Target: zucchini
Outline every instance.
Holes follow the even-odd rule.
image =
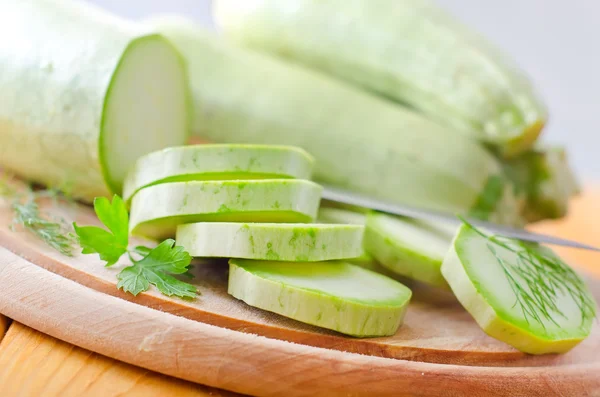
[[[318,212],[317,218],[317,222],[328,224],[344,224],[365,226],[366,222],[366,218],[365,214],[342,208],[328,207],[321,207]],[[381,268],[374,258],[363,249],[362,248],[359,255],[353,258],[346,259],[346,261],[377,272],[381,273]]]
[[[569,201],[574,196],[579,193],[579,184],[570,166],[565,149],[560,147],[538,147],[522,154],[513,159],[505,160],[503,164],[506,174],[514,185],[516,197],[523,201],[523,216],[529,223],[541,220],[561,218],[567,214]]]
[[[317,213],[322,189],[319,185],[305,180],[284,179],[252,180],[174,182],[150,186],[139,191],[131,200],[130,229],[133,234],[161,239],[174,236],[178,225],[186,223],[205,222],[262,222],[307,223],[313,221]]]
[[[187,224],[178,226],[176,237],[177,245],[182,246],[191,255],[195,257],[221,257],[284,261],[310,262],[352,258],[359,256],[362,250],[363,227],[354,225],[297,224],[256,223],[199,223]]]
[[[594,321],[596,306],[594,299],[580,277],[549,249],[538,245],[490,236],[484,232],[465,224],[459,228],[441,268],[442,273],[457,298],[487,334],[524,352],[534,354],[563,353],[568,351],[588,336]]]
[[[252,306],[279,314],[302,322],[337,331],[344,334],[360,337],[394,335],[401,324],[412,294],[410,290],[400,283],[387,277],[347,263],[339,261],[300,263],[230,259],[228,293]]]
[[[249,51],[224,42],[184,19],[177,19],[152,21],[153,26],[172,40],[188,60],[194,99],[194,133],[204,139],[216,142],[226,142],[282,144],[300,146],[316,157],[314,180],[396,202],[456,213],[468,213],[486,191],[490,180],[502,176],[502,170],[496,159],[481,146],[467,137],[460,136],[419,115],[320,74],[267,56]],[[506,223],[518,223],[518,209],[513,207],[512,189],[507,185],[494,199],[491,217]]]
[[[481,37],[460,23],[430,0],[290,0],[283,2],[276,0],[217,0],[215,8],[215,18],[227,37],[252,48],[264,50],[331,74],[418,110],[434,120],[472,136],[494,147],[505,156],[515,155],[531,147],[542,130],[547,118],[546,109],[527,78],[493,46]]]
[[[123,197],[127,202],[141,188],[161,183],[180,181],[203,180],[279,179],[286,178],[310,179],[313,165],[313,158],[302,149],[286,146],[260,145],[192,145],[194,146],[172,147],[148,154],[140,158],[129,172],[124,185]]]
[[[71,195],[89,201],[98,196],[107,196],[112,192],[120,194],[125,174],[139,156],[164,147],[185,144],[190,128],[190,99],[185,62],[175,48],[162,35],[141,33],[140,27],[112,16],[82,1],[56,0],[0,1],[0,35],[5,38],[0,43],[0,166],[33,181],[68,190]]]
[[[436,286],[447,288],[447,284],[441,273],[440,269],[444,258],[449,249],[457,227],[440,223],[438,224],[392,216],[376,212],[370,212],[367,217],[364,241],[365,250],[375,258],[382,266],[395,274],[410,278]]]

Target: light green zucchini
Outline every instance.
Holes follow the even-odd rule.
[[[442,273],[457,298],[487,334],[524,352],[534,354],[563,353],[568,351],[588,336],[594,321],[596,306],[594,299],[580,277],[548,248],[501,238],[502,246],[493,242],[488,235],[466,224],[459,228],[451,247],[443,262]]]
[[[418,110],[430,118],[459,131],[465,132],[494,147],[504,155],[511,156],[530,148],[541,131],[547,117],[546,110],[527,78],[492,45],[452,17],[431,0],[288,0],[284,2],[277,0],[216,0],[215,18],[227,37],[252,48],[268,51],[331,74]]]
[[[130,228],[132,233],[160,239],[174,236],[178,225],[186,223],[205,222],[260,222],[307,223],[313,221],[317,213],[322,189],[319,185],[305,180],[283,179],[250,180],[175,182],[150,186],[140,190],[131,201]]]
[[[447,284],[441,273],[440,269],[444,258],[449,249],[456,230],[454,226],[415,220],[392,216],[376,212],[370,212],[367,216],[364,243],[365,250],[375,258],[382,266],[396,274],[430,284],[435,286],[447,288]]]
[[[579,184],[569,163],[565,149],[560,147],[539,147],[521,154],[513,159],[505,160],[503,164],[506,174],[515,186],[515,195],[524,202],[523,207],[523,216],[529,223],[545,219],[556,219],[567,215],[569,200],[579,193]]]
[[[491,203],[492,214],[486,215],[506,223],[520,223],[509,185],[490,196],[486,191],[490,180],[503,177],[501,167],[493,156],[471,139],[454,133],[414,113],[321,74],[225,43],[188,21],[177,18],[152,22],[153,26],[172,40],[188,60],[194,97],[194,134],[213,142],[287,144],[302,147],[315,157],[315,180],[396,202],[457,213],[467,213],[484,197]]]
[[[394,335],[401,324],[412,294],[410,290],[402,284],[387,277],[348,263],[339,261],[300,263],[230,259],[228,293],[252,306],[273,312],[302,322],[337,331],[345,334],[361,337]]]
[[[355,225],[295,224],[271,223],[235,223],[207,222],[181,225],[177,227],[176,241],[178,245],[184,247],[189,254],[196,257],[221,257],[285,261],[309,262],[353,258],[359,256],[362,251],[362,242],[364,227]]]
[[[318,212],[317,218],[317,222],[328,224],[341,224],[360,225],[364,227],[366,223],[366,215],[363,213],[357,212],[342,208],[332,207],[321,207]],[[379,265],[372,256],[362,249],[359,255],[354,258],[346,259],[346,261],[355,264],[373,271],[382,272]]]
[[[1,0],[0,6],[0,59],[0,165],[30,180],[69,190],[71,195],[85,200],[120,192],[126,172],[140,155],[168,146],[185,144],[190,128],[190,99],[185,62],[176,49],[161,35],[141,33],[140,27],[107,14],[83,1],[57,0]]]
[[[289,178],[310,179],[314,160],[310,155],[300,148],[288,146],[262,145],[214,145],[207,144],[167,148],[141,157],[127,175],[123,191],[123,197],[127,202],[139,189],[155,184],[178,181],[205,180],[232,180]]]

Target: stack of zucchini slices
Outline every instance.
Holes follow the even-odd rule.
[[[229,258],[229,293],[252,306],[271,311],[303,322],[355,336],[381,336],[394,334],[402,322],[411,294],[409,289],[395,280],[342,260],[361,257],[364,226],[359,225],[314,223],[319,208],[322,187],[309,180],[314,160],[304,150],[289,146],[255,145],[198,145],[169,148],[151,153],[139,159],[125,181],[123,196],[130,206],[131,233],[159,239],[175,236],[178,244],[195,257]]]

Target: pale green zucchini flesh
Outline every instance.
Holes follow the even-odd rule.
[[[68,190],[72,196],[90,201],[97,196],[105,196],[112,192],[119,193],[126,172],[140,155],[169,146],[185,144],[190,128],[190,99],[185,62],[175,48],[164,37],[155,34],[141,35],[137,26],[112,16],[84,2],[65,0],[0,1],[0,34],[7,39],[0,41],[0,80],[0,166],[30,180]]]
[[[187,224],[178,226],[176,237],[177,245],[182,246],[191,255],[197,257],[221,257],[266,260],[308,262],[323,261],[358,257],[362,251],[362,239],[364,230],[363,226],[349,225],[302,224],[265,223],[229,223],[213,222]]]
[[[547,117],[546,110],[527,77],[484,39],[460,23],[431,0],[288,0],[284,2],[277,0],[217,0],[215,4],[215,18],[226,37],[252,48],[269,52],[323,71],[416,109],[429,117],[460,132],[467,133],[492,146],[507,157],[531,148],[540,133]]]
[[[370,212],[367,217],[364,241],[365,250],[375,258],[382,266],[396,274],[436,286],[448,288],[440,270],[443,260],[450,247],[456,228],[452,226],[397,217],[375,212]]]
[[[483,236],[469,225],[463,225],[459,229],[442,266],[442,273],[459,301],[487,334],[524,352],[533,354],[562,353],[569,351],[589,335],[595,315],[596,303],[582,280],[549,249],[531,244],[519,243],[505,239],[508,249],[491,242],[488,235]],[[539,271],[529,265],[529,258],[541,255],[562,266],[551,266],[539,261],[534,262]],[[529,255],[520,247],[527,247],[534,255]],[[543,291],[551,291],[548,295]]]
[[[175,182],[150,186],[139,191],[133,198],[131,203],[130,228],[132,233],[160,239],[174,236],[178,225],[186,223],[205,222],[248,222],[305,223],[312,222],[317,214],[322,189],[318,184],[304,180],[282,179],[272,180],[251,180]]]
[[[341,261],[298,263],[294,262],[257,261],[236,259],[230,259],[228,292],[233,296],[245,302],[249,305],[276,313],[302,322],[337,331],[344,334],[361,337],[393,335],[401,325],[412,294],[410,290],[400,283],[387,277]]]
[[[310,179],[313,165],[313,158],[302,149],[290,146],[225,144],[206,144],[177,147],[172,147],[148,154],[140,158],[128,174],[123,188],[123,197],[127,202],[141,188],[156,184],[179,181],[206,180],[232,180],[289,178]]]
[[[366,222],[366,215],[363,213],[352,211],[344,208],[330,207],[321,207],[318,212],[317,221],[321,223],[345,224],[365,226]],[[375,260],[372,256],[363,249],[362,248],[360,254],[354,258],[346,259],[349,263],[355,264],[370,270],[382,273],[380,265]]]
[[[194,133],[204,139],[213,142],[230,143],[287,144],[301,147],[316,157],[314,180],[396,202],[456,213],[468,213],[486,190],[489,180],[502,175],[502,170],[496,159],[481,146],[469,138],[448,130],[416,113],[400,107],[316,72],[225,43],[188,21],[177,18],[151,22],[157,29],[171,39],[188,60],[194,99]],[[507,184],[500,193],[490,216],[501,214],[503,223],[518,223],[519,210],[510,205],[512,190]]]

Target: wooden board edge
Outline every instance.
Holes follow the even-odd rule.
[[[13,322],[0,348],[0,389],[4,396],[77,396],[90,395],[94,396],[115,397],[124,395],[131,396],[150,396],[173,395],[180,397],[232,397],[240,395],[229,392],[206,387],[150,371],[91,352],[39,332],[18,322]]]
[[[95,291],[43,269],[0,247],[0,254],[8,259],[0,269],[0,312],[26,325],[57,338],[89,350],[141,367],[213,387],[260,396],[286,395],[291,396],[329,396],[342,395],[365,396],[397,396],[405,393],[416,396],[438,396],[442,390],[447,397],[476,392],[505,396],[523,394],[545,396],[549,394],[585,395],[594,390],[600,390],[599,368],[597,364],[530,368],[491,368],[422,363],[374,357],[301,345],[221,328],[155,310]]]

